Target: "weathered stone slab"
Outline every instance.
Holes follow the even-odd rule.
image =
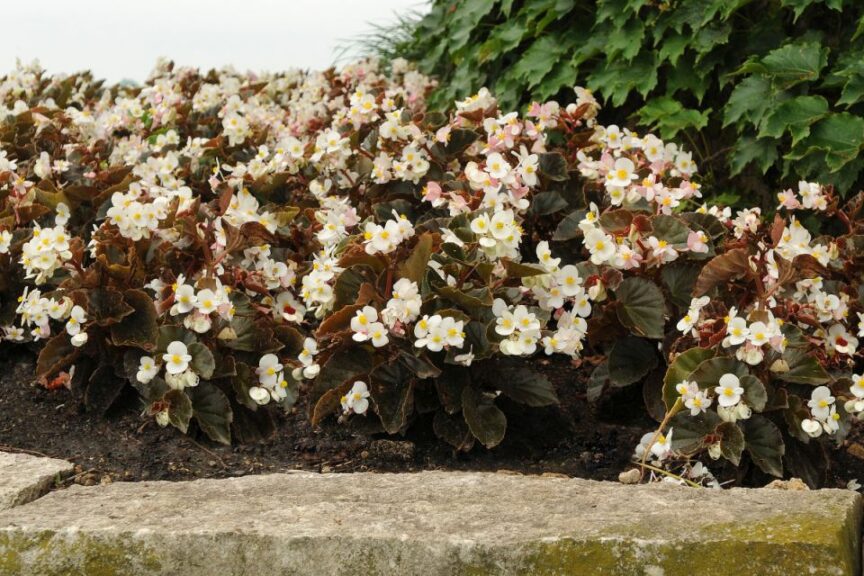
[[[67,461],[18,453],[0,452],[0,510],[4,510],[9,508],[27,503],[41,496],[50,489],[59,474],[67,473],[73,471],[73,464]]]
[[[327,474],[297,473],[172,483],[164,482],[121,483],[89,488],[76,486],[52,493],[32,503],[0,513],[0,574],[39,574],[43,576],[78,574],[109,575],[180,574],[184,576],[279,575],[424,575],[539,574],[684,576],[739,575],[856,575],[860,544],[861,500],[852,491],[700,490],[670,486],[632,486],[571,479],[489,474],[428,472],[416,474]]]

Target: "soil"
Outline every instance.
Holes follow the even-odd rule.
[[[356,435],[333,422],[313,430],[301,401],[291,413],[277,415],[277,431],[269,440],[256,444],[222,446],[191,430],[189,437],[171,427],[161,428],[150,418],[142,416],[137,398],[132,390],[105,417],[86,414],[79,399],[66,389],[48,390],[33,383],[34,358],[25,353],[0,360],[0,449],[68,459],[76,464],[76,474],[66,481],[89,485],[114,481],[169,480],[228,477],[301,469],[320,472],[452,470],[497,471],[532,474],[553,474],[614,481],[628,466],[635,444],[656,424],[645,411],[641,392],[636,386],[618,391],[597,405],[588,403],[574,376],[577,372],[565,362],[541,361],[544,372],[556,386],[561,403],[559,407],[525,409],[513,404],[502,403],[510,424],[503,444],[490,451],[478,446],[468,453],[457,453],[434,436],[430,420],[419,419],[405,438],[372,438]],[[844,486],[850,478],[864,479],[864,448],[855,437],[831,456],[838,465],[829,480],[831,486]]]

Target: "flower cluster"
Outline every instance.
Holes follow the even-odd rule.
[[[77,363],[76,378],[86,389],[100,363],[128,376],[157,422],[185,430],[193,417],[203,432],[221,443],[267,431],[270,403],[289,409],[303,392],[315,425],[335,413],[347,424],[357,414],[374,414],[386,433],[404,433],[420,410],[433,414],[436,433],[459,450],[501,442],[507,418],[498,397],[539,406],[557,403],[556,387],[527,358],[543,353],[586,371],[589,398],[607,389],[643,384],[646,398],[662,397],[667,411],[660,428],[642,439],[636,458],[678,468],[680,477],[715,482],[701,458],[750,459],[767,474],[783,474],[783,441],[805,442],[817,434],[842,438],[852,416],[864,415],[864,385],[854,372],[864,330],[859,259],[864,233],[860,201],[841,206],[830,187],[804,182],[779,194],[776,213],[703,204],[695,153],[655,136],[597,122],[598,105],[588,90],[576,89],[573,103],[535,102],[525,114],[502,109],[487,89],[456,103],[446,114],[430,113],[424,103],[433,82],[399,62],[386,74],[373,59],[325,73],[240,74],[227,68],[206,75],[161,61],[144,86],[103,88],[87,74],[19,86],[21,74],[0,95],[0,190],[0,266],[8,281],[0,286],[4,343],[45,340],[39,377],[48,377]],[[32,151],[15,146],[9,134],[33,133]],[[84,399],[103,409],[117,394],[99,402],[96,390]],[[816,387],[810,400],[801,397],[801,386]]]

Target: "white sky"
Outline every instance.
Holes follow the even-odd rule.
[[[394,22],[396,13],[404,14],[412,9],[426,10],[424,0],[19,0],[3,3],[3,30],[0,34],[0,77],[15,65],[16,56],[28,62],[36,57],[50,73],[79,71],[88,68],[98,77],[113,82],[126,78],[141,81],[147,76],[159,56],[169,57],[179,65],[199,66],[206,69],[231,64],[241,70],[282,70],[293,67],[324,69],[334,62],[340,42],[371,30],[370,23],[382,24]]]

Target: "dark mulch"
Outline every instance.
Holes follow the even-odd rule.
[[[140,406],[132,390],[105,417],[86,414],[79,399],[66,389],[50,391],[33,383],[33,358],[25,353],[0,359],[0,450],[13,450],[67,459],[77,464],[76,475],[69,481],[85,484],[114,481],[171,480],[226,477],[300,469],[325,472],[451,470],[504,471],[537,474],[559,474],[611,481],[628,466],[634,445],[654,424],[642,407],[644,401],[638,387],[623,390],[598,405],[588,404],[576,380],[578,372],[564,362],[539,362],[558,390],[561,407],[528,409],[502,402],[510,423],[504,443],[492,451],[476,446],[469,454],[457,453],[434,437],[430,420],[419,420],[405,438],[372,438],[356,435],[331,421],[317,430],[311,427],[302,401],[291,414],[278,414],[275,435],[263,443],[227,447],[212,443],[193,429],[187,437],[171,427],[162,428],[140,413]],[[838,465],[828,484],[841,487],[850,478],[864,479],[864,446],[859,446],[861,459],[855,456],[856,450],[841,449],[833,455]],[[857,443],[857,437],[846,444]]]

